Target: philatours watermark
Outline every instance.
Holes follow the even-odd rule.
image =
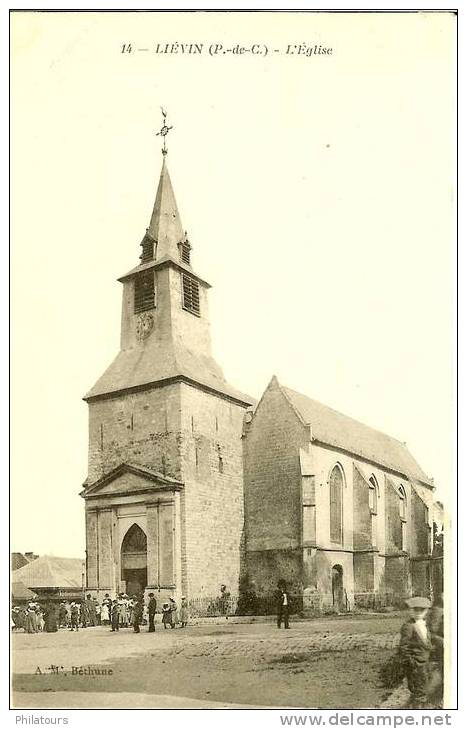
[[[15,717],[15,721],[16,725],[68,725],[69,721],[68,717],[60,717],[52,716],[52,717],[40,715],[33,715],[17,714]]]

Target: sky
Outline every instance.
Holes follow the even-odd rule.
[[[81,399],[119,351],[121,287],[116,278],[138,263],[139,245],[149,222],[160,170],[160,105],[169,111],[168,164],[180,212],[191,243],[193,269],[212,284],[210,305],[213,351],[232,385],[258,399],[274,373],[282,383],[403,441],[437,486],[437,497],[449,505],[453,490],[454,196],[455,17],[448,13],[375,14],[23,13],[12,17],[11,147],[12,297],[12,550],[79,557],[84,554],[84,503],[79,494],[87,474],[87,404]],[[202,43],[200,55],[155,52],[156,44]],[[212,43],[226,48],[261,46],[269,55],[208,53]],[[329,55],[286,53],[288,46],[333,48]],[[122,45],[130,43],[133,52],[122,53]]]

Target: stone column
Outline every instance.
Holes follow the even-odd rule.
[[[161,503],[159,507],[159,575],[160,585],[167,588],[172,588],[174,584],[174,505],[172,501],[171,503]]]
[[[99,562],[99,584],[98,586],[100,590],[109,591],[113,589],[113,554],[112,545],[113,513],[112,509],[99,509],[98,520],[98,524]]]
[[[181,564],[182,560],[181,539],[181,501],[179,492],[174,492],[174,570],[175,592],[177,596],[181,597],[182,593],[182,566]]]
[[[147,534],[147,569],[148,573],[147,578],[148,584],[148,588],[156,588],[159,584],[159,539],[158,510],[158,504],[150,504],[146,506]]]
[[[86,553],[87,557],[86,562],[86,585],[87,589],[98,589],[98,553],[97,532],[97,510],[86,509],[85,517],[86,519]]]

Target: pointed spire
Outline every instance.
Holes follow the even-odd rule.
[[[172,185],[164,156],[156,198],[149,226],[147,232],[157,243],[155,259],[159,261],[163,256],[168,256],[178,261],[180,256],[179,249],[179,244],[185,240],[186,235],[183,228],[178,210]]]

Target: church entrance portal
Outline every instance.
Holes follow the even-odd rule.
[[[343,612],[345,608],[344,601],[343,576],[343,569],[341,565],[334,565],[332,568],[332,593],[333,603],[334,609],[338,612]]]
[[[123,540],[121,550],[121,578],[126,584],[126,593],[130,595],[138,594],[143,592],[147,585],[147,538],[145,533],[137,524],[133,524],[127,532]]]

